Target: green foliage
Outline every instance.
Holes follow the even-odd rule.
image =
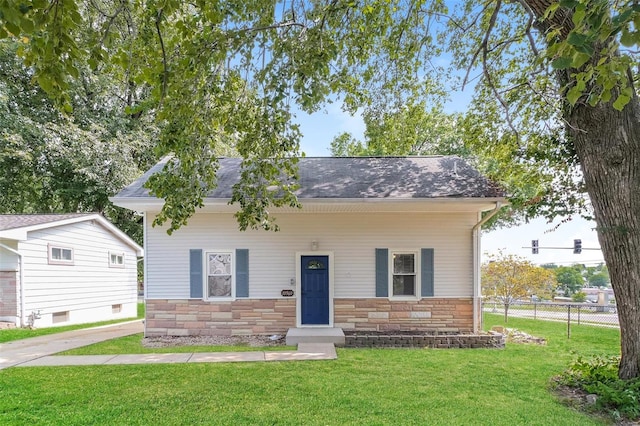
[[[461,130],[462,115],[458,114],[446,114],[436,107],[429,109],[423,101],[415,104],[402,105],[398,110],[366,113],[364,117],[365,127],[365,141],[358,141],[348,134],[337,135],[332,142],[331,151],[333,156],[392,156],[415,155],[458,155],[468,157],[470,154],[464,143],[464,136]]]
[[[605,267],[602,271],[592,274],[588,279],[589,285],[596,287],[607,287],[610,283],[610,278],[608,272]]]
[[[571,298],[573,302],[581,303],[586,301],[586,293],[585,293],[581,291],[577,291],[571,295]]]
[[[588,393],[597,395],[596,408],[606,410],[617,418],[623,417],[631,419],[640,419],[640,379],[624,380],[618,378],[618,366],[620,362],[620,356],[597,356],[589,359],[580,356],[572,362],[568,369],[557,378],[558,383],[581,389]]]
[[[585,282],[580,270],[574,267],[564,266],[560,266],[553,270],[556,276],[557,281],[560,286],[558,287],[564,292],[564,296],[568,297],[577,292],[583,287]]]
[[[640,44],[640,31],[638,27],[640,20],[640,7],[633,2],[617,2],[613,5],[607,0],[577,0],[552,3],[545,16],[551,22],[557,17],[562,20],[566,9],[571,10],[572,28],[565,35],[563,27],[551,27],[546,36],[548,46],[543,56],[551,62],[551,66],[557,70],[566,70],[572,74],[572,81],[563,88],[568,102],[574,107],[578,101],[594,106],[600,102],[609,102],[614,99],[613,107],[621,111],[633,95],[633,88],[627,74],[634,65],[632,53],[620,55],[614,54],[621,49],[631,48]]]
[[[153,164],[152,143],[155,136],[154,127],[143,117],[136,118],[124,113],[118,94],[119,89],[113,80],[103,75],[84,70],[68,89],[74,109],[71,115],[62,114],[50,101],[43,91],[32,83],[32,72],[23,66],[16,57],[17,43],[0,39],[0,163],[3,172],[0,176],[0,213],[13,213],[100,212],[140,243],[142,239],[141,218],[130,212],[113,206],[108,199]]]

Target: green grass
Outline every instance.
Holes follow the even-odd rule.
[[[141,333],[86,346],[63,352],[58,355],[89,355],[112,354],[135,354],[158,353],[182,353],[205,352],[230,352],[261,351],[265,350],[272,351],[295,351],[297,347],[291,346],[253,347],[246,345],[224,346],[176,346],[157,348],[146,347],[142,345],[143,334]]]
[[[94,327],[123,322],[130,321],[136,318],[125,318],[127,319],[122,319],[99,322],[84,324],[80,324],[65,326],[30,329],[28,328],[17,328],[0,330],[0,343],[51,334],[74,330]],[[145,307],[144,303],[137,303],[137,318],[144,318],[145,312]]]
[[[566,340],[566,324],[520,319],[511,319],[508,325],[549,340],[546,346],[508,344],[505,350],[339,349],[337,361],[251,363],[129,365],[115,366],[14,368],[0,371],[0,425],[34,424],[163,425],[217,424],[224,425],[318,425],[349,424],[397,425],[401,424],[434,425],[591,425],[603,422],[563,406],[549,391],[549,379],[564,370],[573,356],[572,351],[583,354],[617,354],[619,350],[618,330],[574,325],[571,340]],[[485,320],[487,327],[503,324],[501,316],[487,314]],[[119,351],[132,343],[118,342]]]

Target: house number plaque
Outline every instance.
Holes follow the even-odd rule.
[[[288,289],[283,289],[281,292],[281,296],[286,297],[290,297],[294,296],[294,290]]]

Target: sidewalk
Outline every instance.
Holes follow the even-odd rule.
[[[141,319],[133,321],[104,326],[70,331],[13,341],[0,344],[0,370],[64,351],[112,339],[143,332],[143,324]]]
[[[165,363],[195,363],[264,361],[315,360],[337,359],[337,355],[333,344],[318,344],[314,343],[298,344],[298,351],[277,351],[194,353],[129,354],[117,355],[53,356],[53,354],[107,340],[143,332],[142,320],[137,320],[132,322],[66,332],[26,339],[0,344],[0,370],[11,367],[87,365],[146,364]]]

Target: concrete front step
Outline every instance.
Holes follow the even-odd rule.
[[[319,327],[315,328],[289,328],[286,337],[286,345],[297,345],[301,343],[332,343],[339,346],[343,346],[345,343],[345,336],[341,328],[325,327]]]

